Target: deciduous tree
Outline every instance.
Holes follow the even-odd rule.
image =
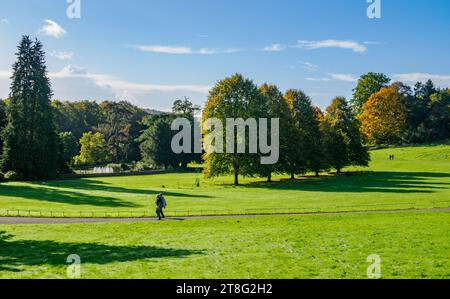
[[[363,111],[363,106],[370,97],[373,94],[379,91],[382,87],[386,87],[389,84],[390,80],[385,74],[379,73],[374,73],[370,72],[360,77],[360,78],[356,87],[353,91],[353,99],[351,100],[351,104],[353,109],[357,115],[361,114]]]
[[[378,92],[372,95],[364,105],[364,110],[362,114],[359,118],[362,124],[362,131],[367,136],[370,143],[375,144],[396,144],[400,142],[406,127],[406,112],[405,99],[399,91],[398,86],[394,85],[387,88],[383,88]]]

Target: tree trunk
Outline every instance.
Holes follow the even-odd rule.
[[[291,173],[291,180],[295,180],[295,174],[293,173]]]
[[[234,167],[234,185],[238,186],[239,184],[239,166],[237,162],[234,162],[233,169]]]
[[[318,177],[320,176],[319,172],[317,171],[316,170],[315,176]]]
[[[267,182],[270,182],[268,183],[272,182],[272,173],[269,173],[268,177],[267,178]]]

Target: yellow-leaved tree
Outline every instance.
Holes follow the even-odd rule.
[[[363,106],[363,113],[359,116],[362,132],[367,136],[369,143],[374,145],[387,144],[397,144],[400,142],[406,126],[407,114],[404,96],[400,93],[397,85],[394,84],[389,87],[383,88],[378,92],[371,95],[369,99]]]

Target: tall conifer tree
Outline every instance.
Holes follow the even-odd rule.
[[[33,42],[28,36],[24,36],[18,47],[17,60],[14,64],[10,95],[11,103],[8,112],[8,124],[4,132],[4,146],[2,156],[1,167],[3,171],[15,171],[24,179],[37,179],[54,177],[57,173],[58,165],[58,140],[53,119],[50,99],[52,95],[51,86],[45,64],[45,55],[42,44],[38,41]]]

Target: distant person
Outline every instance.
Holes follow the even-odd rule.
[[[165,218],[164,211],[163,211],[167,206],[167,202],[163,195],[161,193],[157,195],[156,204],[157,208],[156,209],[156,213],[159,220]]]

